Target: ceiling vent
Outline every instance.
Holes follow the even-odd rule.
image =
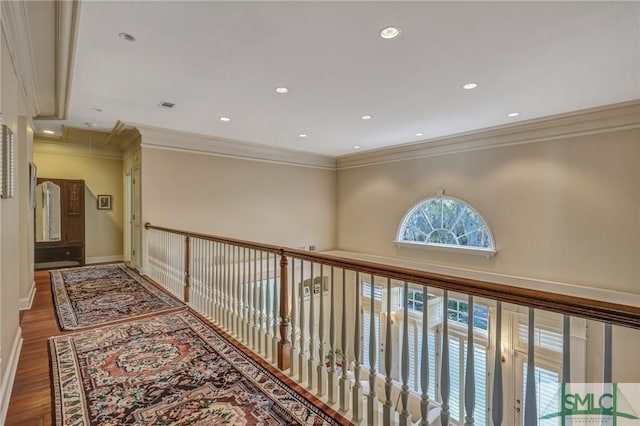
[[[161,101],[158,105],[158,107],[168,109],[170,109],[174,108],[175,104],[175,103],[165,101]]]

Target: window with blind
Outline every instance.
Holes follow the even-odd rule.
[[[543,413],[544,411],[555,398],[557,393],[557,386],[552,386],[559,384],[559,375],[557,372],[543,368],[539,366],[535,366],[535,374],[537,413]],[[559,418],[553,418],[551,419],[538,419],[538,426],[558,426],[560,421]],[[527,363],[524,361],[521,376],[523,385],[522,389],[526,389],[527,379]],[[524,408],[521,411],[521,421],[524,425]],[[523,391],[523,402],[525,396]]]
[[[535,375],[537,412],[542,413],[556,396],[557,386],[560,382],[561,370],[561,358],[563,347],[563,335],[560,329],[552,326],[537,323],[533,331],[535,351]],[[528,344],[528,321],[521,318],[518,323],[517,346],[521,358],[520,367],[516,377],[518,392],[523,405],[526,398],[527,368],[526,356]],[[559,424],[559,419],[538,419],[538,426],[554,426]],[[520,421],[524,425],[524,405],[521,406]]]
[[[467,346],[466,337],[452,333],[449,338],[450,364],[450,399],[449,404],[451,417],[452,421],[458,424],[464,424],[464,392],[465,388],[464,384],[466,371],[466,356]],[[474,343],[474,351],[475,405],[474,418],[475,416],[475,425],[484,426],[487,424],[487,401],[486,397],[488,392],[487,383],[487,346],[483,343]]]
[[[363,312],[363,330],[362,334],[363,338],[362,341],[363,345],[362,358],[362,365],[366,368],[371,369],[371,358],[370,351],[371,335],[370,330],[372,318],[372,314],[370,310],[365,309]],[[380,373],[381,372],[380,365],[380,360],[381,354],[379,350],[381,341],[380,328],[380,312],[374,312],[373,317],[375,332],[376,348],[378,348],[375,355],[375,370]]]

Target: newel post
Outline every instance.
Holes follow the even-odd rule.
[[[280,291],[280,340],[277,346],[277,368],[282,371],[290,367],[290,350],[291,344],[288,340],[289,316],[289,309],[288,296],[289,292],[288,287],[288,261],[286,256],[281,251],[280,270],[280,282],[281,286]]]
[[[184,302],[187,303],[189,302],[190,282],[190,238],[187,234],[185,237],[185,262],[184,275],[185,279],[184,286]]]

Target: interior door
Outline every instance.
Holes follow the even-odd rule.
[[[131,230],[132,238],[131,243],[131,265],[135,268],[140,269],[142,265],[141,260],[141,196],[140,173],[140,167],[133,168],[132,187],[132,201]]]
[[[124,216],[125,223],[124,230],[124,262],[131,262],[132,258],[132,245],[131,243],[132,231],[132,175],[129,171],[125,177],[125,188],[124,207],[125,211]]]

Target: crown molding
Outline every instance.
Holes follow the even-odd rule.
[[[71,1],[56,1],[56,68],[55,72],[56,88],[56,119],[67,119],[71,89],[71,85],[79,21],[80,7],[80,2],[76,0]]]
[[[337,167],[335,158],[326,156],[253,143],[216,138],[204,135],[137,124],[127,123],[137,128],[141,135],[141,146],[145,148],[152,148],[186,152],[265,162],[333,170]]]
[[[520,123],[494,127],[440,138],[435,138],[414,144],[410,144],[337,157],[337,169],[341,170],[443,155],[531,143],[620,130],[640,128],[640,99],[627,102],[526,121]]]
[[[42,138],[39,135],[34,138],[33,151],[35,153],[82,157],[89,158],[95,158],[111,160],[123,160],[123,153],[118,147],[112,148],[104,146],[94,146],[85,144],[71,143],[67,143],[57,140],[50,140]]]
[[[25,102],[30,116],[37,116],[41,110],[37,86],[35,62],[32,54],[33,50],[29,33],[29,21],[27,16],[26,5],[24,1],[1,1],[2,15],[2,31],[7,43],[8,49],[16,76],[22,89],[26,102]]]

